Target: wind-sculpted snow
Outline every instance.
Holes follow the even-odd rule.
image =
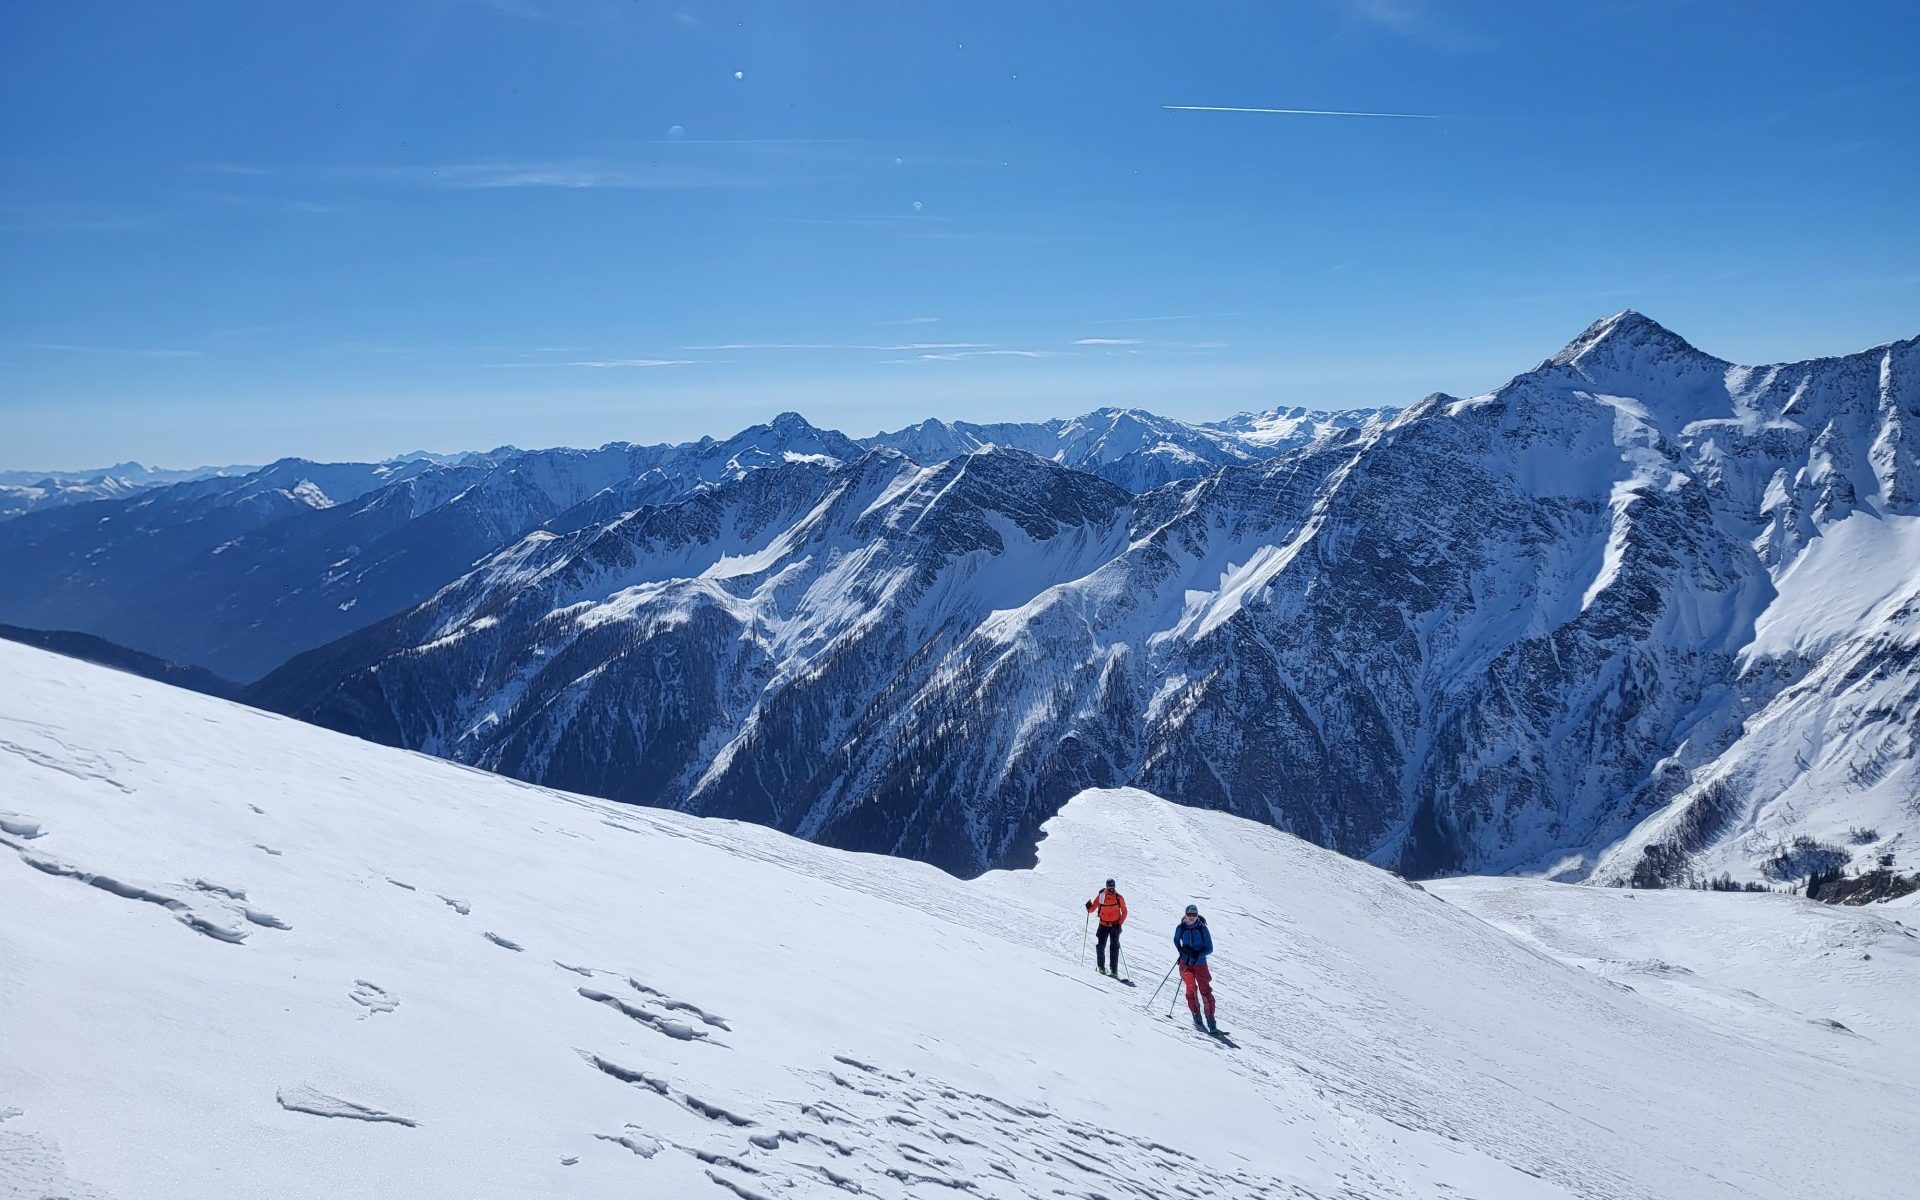
[[[269,902],[291,928],[231,945],[183,935],[167,911],[0,855],[0,1019],[0,1193],[156,1200],[262,1191],[291,1200],[360,1196],[804,1197],[1063,1196],[1404,1200],[1467,1194],[1489,1200],[1778,1200],[1810,1194],[1893,1200],[1910,1190],[1912,1131],[1920,1121],[1920,938],[1891,918],[1779,896],[1643,893],[1498,880],[1449,882],[1438,896],[1269,828],[1127,790],[1082,793],[1046,823],[1035,867],[962,881],[916,862],[834,851],[768,830],[557,793],[17,646],[1,645],[0,787],[38,854],[214,905]],[[1224,1042],[1197,1035],[1153,993],[1177,912],[1191,900],[1209,914]],[[1125,944],[1137,989],[1092,974],[1082,956],[1082,899],[1111,874],[1133,909]]]
[[[1160,444],[1152,420],[1115,410],[1073,425],[1091,459],[1065,453],[1067,428],[923,426],[886,438],[934,467],[879,451],[853,464],[775,467],[683,500],[521,540],[395,621],[297,661],[256,692],[261,702],[350,731],[594,794],[764,822],[839,846],[916,856],[963,873],[1029,860],[1038,826],[1080,788],[1135,783],[1284,828],[1341,851],[1424,875],[1467,868],[1672,883],[1720,871],[1779,880],[1778,855],[1805,836],[1831,844],[1852,825],[1920,837],[1915,606],[1920,351],[1912,340],[1841,359],[1750,369],[1709,357],[1637,313],[1602,320],[1536,369],[1478,398],[1430,397],[1389,421],[1376,415],[1136,496],[1013,449],[974,449],[1003,438],[1087,467]],[[1285,440],[1280,413],[1225,423]]]
[[[365,1105],[331,1095],[309,1085],[302,1084],[280,1089],[275,1097],[280,1106],[288,1111],[330,1118],[338,1118],[371,1123],[388,1123],[411,1127],[419,1124],[414,1120]]]

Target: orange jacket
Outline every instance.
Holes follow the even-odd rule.
[[[1127,908],[1124,898],[1115,889],[1103,889],[1094,898],[1086,903],[1086,910],[1091,913],[1097,911],[1100,924],[1117,926],[1123,924],[1127,916]]]

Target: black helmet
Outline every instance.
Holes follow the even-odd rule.
[[[1113,889],[1116,885],[1114,879],[1110,878],[1105,881],[1105,887],[1108,889]]]

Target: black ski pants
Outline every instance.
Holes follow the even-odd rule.
[[[1096,937],[1096,963],[1100,969],[1107,969],[1109,944],[1111,944],[1112,969],[1117,973],[1120,963],[1120,944],[1121,924],[1109,924],[1099,924]]]

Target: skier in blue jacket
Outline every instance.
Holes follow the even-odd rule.
[[[1174,931],[1173,940],[1179,956],[1178,966],[1195,1028],[1203,1032],[1218,1033],[1215,1018],[1215,1003],[1207,960],[1214,948],[1210,932],[1196,905],[1189,904],[1181,921]],[[1202,1001],[1204,999],[1204,1024]]]

